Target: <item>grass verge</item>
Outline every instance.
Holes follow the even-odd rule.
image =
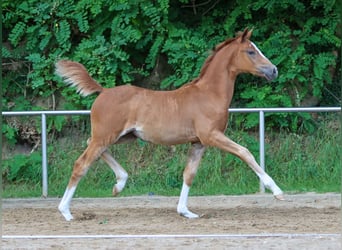
[[[338,120],[322,120],[314,134],[295,134],[282,131],[278,132],[266,131],[266,170],[269,174],[285,192],[341,192],[341,157],[342,147],[339,142],[340,126]],[[111,152],[119,163],[127,170],[129,177],[126,187],[121,195],[125,196],[149,194],[166,195],[179,195],[182,182],[182,174],[186,161],[189,145],[180,145],[171,147],[154,145],[139,141],[133,143],[111,146]],[[238,158],[214,148],[207,148],[191,190],[191,195],[216,195],[223,194],[230,195],[256,193],[259,189],[259,180],[252,170]],[[73,163],[86,147],[87,135],[75,136],[70,135],[56,141],[49,143],[49,196],[54,197],[62,196],[71,174]],[[36,161],[19,157],[24,167],[18,168],[16,162],[7,160],[7,167],[3,168],[3,197],[39,197],[41,193],[41,167],[38,156]],[[97,160],[93,165],[78,186],[75,197],[107,197],[111,195],[115,179],[112,170],[101,160]],[[258,161],[258,146],[257,135],[245,132],[229,130],[227,135],[240,144],[246,146],[251,151]]]

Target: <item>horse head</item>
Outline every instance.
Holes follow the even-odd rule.
[[[263,77],[270,81],[276,78],[278,74],[277,67],[271,63],[269,59],[265,57],[255,44],[249,40],[252,34],[252,30],[245,29],[242,33],[238,35],[232,43],[232,45],[236,46],[235,50],[235,54],[231,62],[230,67],[234,66],[235,71],[238,73],[250,73],[258,76]]]

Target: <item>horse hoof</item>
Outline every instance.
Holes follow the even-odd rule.
[[[66,221],[70,221],[73,220],[73,217],[70,212],[63,212],[61,211],[62,214]]]
[[[278,200],[283,201],[285,201],[286,200],[283,195],[284,194],[281,194],[273,196]]]
[[[189,212],[190,213],[181,213],[180,215],[186,218],[190,219],[194,219],[199,218],[199,215]]]
[[[70,221],[73,220],[73,216],[71,214],[69,209],[65,209],[63,206],[59,206],[58,208],[61,213],[65,219],[66,221]]]
[[[191,212],[188,210],[184,211],[177,212],[180,214],[180,215],[186,218],[192,219],[199,218],[199,215],[196,214]]]
[[[113,197],[118,196],[119,192],[120,193],[117,188],[116,185],[115,185],[112,191],[112,193]]]

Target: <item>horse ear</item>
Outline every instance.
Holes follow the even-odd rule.
[[[251,35],[252,35],[253,29],[249,30],[248,29],[247,27],[242,33],[240,36],[240,38],[239,38],[241,43],[245,42],[245,41],[250,39]]]

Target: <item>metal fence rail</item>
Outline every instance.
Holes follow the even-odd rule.
[[[229,113],[259,113],[259,146],[260,166],[265,170],[265,113],[279,113],[300,112],[304,112],[308,113],[315,112],[340,112],[342,107],[297,107],[295,108],[233,108],[229,109]],[[41,116],[41,120],[42,154],[42,196],[47,198],[48,194],[48,174],[47,151],[47,137],[46,118],[47,116],[66,115],[89,115],[91,110],[81,110],[79,111],[16,111],[2,112],[2,116]],[[263,185],[260,181],[260,191],[264,193],[265,189]]]

